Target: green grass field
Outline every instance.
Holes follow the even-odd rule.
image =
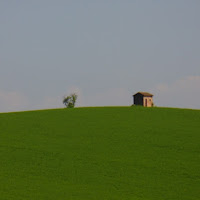
[[[0,200],[105,200],[200,200],[200,110],[195,110],[160,108],[126,107],[106,107],[104,108],[82,108],[50,110],[0,114]]]

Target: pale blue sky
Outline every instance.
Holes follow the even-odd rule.
[[[79,96],[77,106],[132,105],[132,95],[138,91],[146,91],[154,93],[155,105],[162,106],[183,107],[200,109],[200,0],[194,0],[122,0],[83,0],[53,0],[9,0],[0,0],[0,112],[22,110],[62,107],[62,97],[71,92],[77,92]]]

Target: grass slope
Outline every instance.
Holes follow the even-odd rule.
[[[130,107],[108,107],[106,108],[83,108],[37,111],[16,113],[0,114],[0,199],[5,200],[45,200],[100,200],[104,199],[135,200],[200,200],[200,111],[179,109]]]

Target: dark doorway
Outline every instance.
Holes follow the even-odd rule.
[[[145,105],[147,108],[147,99],[145,99]]]

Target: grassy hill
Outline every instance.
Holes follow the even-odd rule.
[[[0,114],[0,199],[5,200],[65,200],[161,200],[200,200],[200,110],[193,110],[158,108],[128,107],[108,107],[106,108],[83,108],[37,111]]]

